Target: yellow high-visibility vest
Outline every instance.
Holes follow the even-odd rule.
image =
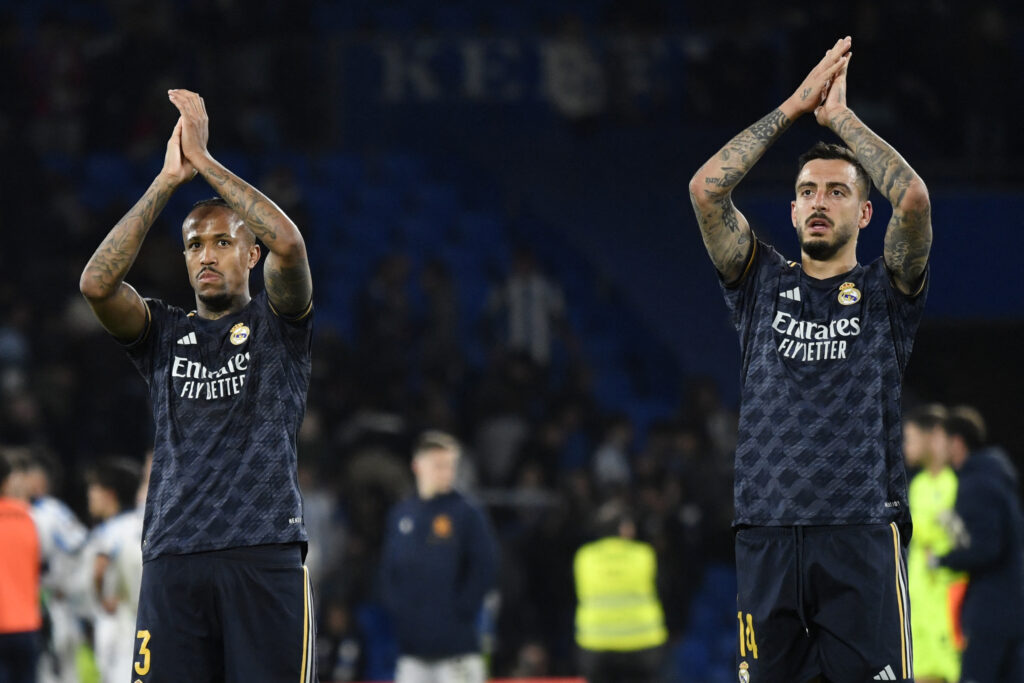
[[[608,537],[582,546],[577,552],[574,561],[574,571],[578,605],[576,613],[576,642],[581,648],[599,651],[630,651],[651,648],[663,644],[667,639],[663,610],[657,595],[655,583],[657,568],[655,553],[649,544],[617,537]]]

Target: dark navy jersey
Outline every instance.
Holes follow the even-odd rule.
[[[927,278],[916,296],[904,295],[892,284],[882,258],[841,275],[821,280],[806,275],[799,264],[787,261],[766,243],[755,241],[751,259],[740,283],[723,290],[740,338],[742,363],[740,421],[735,464],[735,523],[739,525],[818,525],[910,522],[906,480],[901,449],[901,384],[925,301]]]
[[[301,542],[308,539],[302,521],[302,504],[297,478],[296,435],[303,417],[311,367],[312,311],[294,321],[277,316],[263,291],[240,311],[216,320],[205,319],[158,300],[147,299],[147,328],[140,339],[127,347],[129,356],[148,384],[155,425],[154,459],[145,512],[143,555],[147,561],[164,554],[177,554],[273,543]]]

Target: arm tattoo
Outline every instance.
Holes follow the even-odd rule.
[[[926,267],[932,241],[930,219],[930,207],[920,210],[894,211],[885,235],[883,252],[884,260],[893,276],[904,292],[911,293],[917,288]]]
[[[775,109],[732,139],[698,171],[698,177],[703,176],[703,196],[697,196],[691,187],[690,197],[706,247],[715,266],[728,280],[737,280],[750,253],[751,236],[749,226],[734,206],[731,195],[733,189],[774,142],[793,122],[779,109]]]
[[[905,160],[890,146],[868,128],[850,112],[835,122],[835,131],[851,148],[882,195],[895,207],[900,205],[915,174]]]
[[[930,205],[926,200],[923,182],[898,152],[872,131],[851,112],[846,112],[832,125],[835,131],[851,148],[879,191],[893,205],[893,214],[886,231],[883,253],[886,265],[902,290],[909,293],[918,286],[926,265],[932,239]],[[917,190],[915,199],[907,198],[912,188]]]
[[[230,173],[222,171],[211,165],[200,170],[229,205],[245,222],[259,239],[273,251],[273,242],[277,239],[278,221],[288,219],[262,193]]]
[[[309,305],[312,293],[312,283],[308,262],[299,231],[283,211],[257,189],[215,163],[207,163],[199,168],[200,172],[270,251],[264,265],[264,280],[268,297],[276,310],[285,315],[300,313]]]
[[[268,297],[278,311],[287,315],[300,313],[309,305],[312,294],[311,280],[308,265],[304,263],[296,266],[288,267],[280,267],[273,265],[269,258],[264,267],[264,279]]]
[[[174,190],[173,186],[158,178],[151,185],[140,199],[111,230],[92,256],[86,266],[83,275],[83,281],[91,282],[95,288],[93,292],[100,298],[108,297],[116,292],[136,258],[146,235],[152,224],[164,207]]]

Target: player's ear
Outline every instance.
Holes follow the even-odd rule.
[[[258,244],[254,243],[250,248],[249,255],[249,263],[248,267],[250,270],[254,268],[259,261],[260,257],[260,248]]]
[[[860,211],[860,218],[857,226],[861,229],[865,228],[869,223],[873,214],[873,206],[870,200],[867,200],[862,203]]]
[[[798,228],[796,213],[796,202],[794,199],[791,203],[791,221],[794,228]]]

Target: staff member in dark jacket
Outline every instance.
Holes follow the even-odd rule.
[[[496,567],[496,545],[484,513],[453,488],[460,447],[454,438],[442,432],[426,432],[415,445],[412,467],[416,479],[417,496],[397,504],[390,514],[382,562],[382,585],[385,601],[394,619],[400,655],[395,676],[396,683],[484,683],[485,673],[476,621],[485,595],[494,584]]]
[[[957,542],[954,550],[936,560],[938,565],[969,573],[969,581],[963,604],[962,624],[967,645],[962,658],[961,683],[1005,683],[1011,681],[1024,681],[1024,516],[1017,490],[1017,472],[1000,448],[982,448],[985,438],[984,422],[976,410],[964,407],[952,410],[944,425],[949,441],[951,462],[958,471],[959,485],[955,506],[954,531]]]

